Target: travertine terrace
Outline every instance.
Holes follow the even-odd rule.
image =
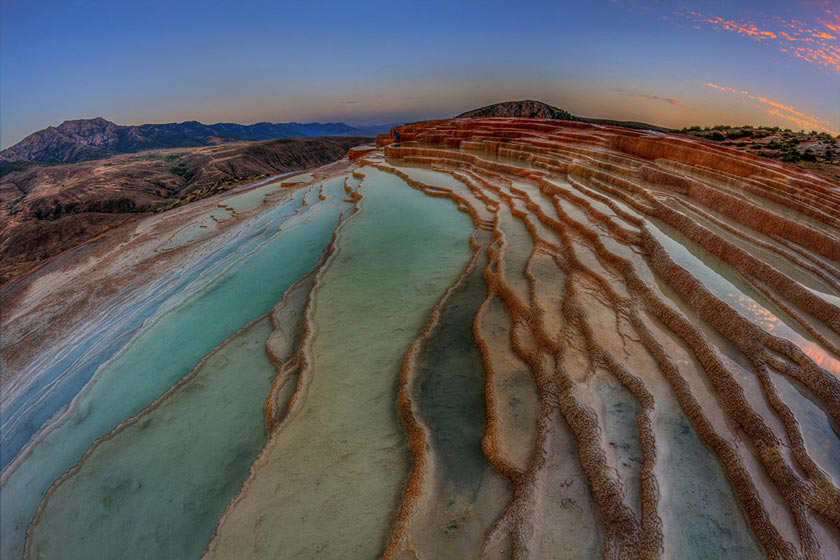
[[[27,499],[3,506],[4,558],[170,557],[237,558],[699,558],[838,558],[840,550],[840,186],[799,169],[682,137],[565,121],[476,118],[416,123],[379,138],[376,146],[352,148],[346,161],[141,222],[116,241],[103,240],[73,258],[56,261],[26,283],[8,287],[6,362],[14,366],[2,402],[21,434],[3,472],[4,491]],[[112,279],[131,297],[108,294],[95,309],[83,302]],[[79,282],[67,304],[52,274],[75,272]],[[124,328],[111,342],[93,343],[103,325]],[[76,324],[75,335],[56,334],[56,324]]]

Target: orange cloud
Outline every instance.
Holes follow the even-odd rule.
[[[709,82],[706,86],[717,90],[742,96],[764,105],[772,107],[766,111],[772,115],[796,123],[799,128],[804,129],[814,129],[828,132],[834,135],[840,134],[836,130],[832,129],[833,123],[825,119],[799,111],[792,107],[770,99],[746,91],[719,85]]]
[[[710,27],[715,29],[737,33],[753,40],[777,45],[782,52],[803,61],[816,64],[840,71],[840,45],[837,35],[828,32],[840,33],[840,16],[826,8],[824,18],[818,18],[817,22],[811,25],[796,19],[774,18],[772,25],[762,25],[749,21],[728,20],[721,17],[711,17],[693,10],[673,12],[674,14],[692,22],[694,28]]]
[[[840,33],[840,15],[833,13],[830,9],[826,9],[825,13],[829,21],[824,20],[820,19],[819,22],[826,28],[830,30],[835,32]]]
[[[749,22],[743,23],[737,22],[733,20],[726,20],[720,17],[709,18],[695,11],[686,12],[695,22],[709,24],[730,31],[749,36],[758,40],[764,40],[770,38],[777,38],[777,34],[771,31],[761,29],[754,24]]]
[[[793,116],[785,114],[778,110],[774,109],[768,109],[768,113],[786,120],[788,120],[794,123],[801,129],[810,129],[819,128],[814,124],[806,120],[803,120]]]

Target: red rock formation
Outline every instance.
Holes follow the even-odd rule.
[[[521,119],[487,118],[422,122],[398,127],[401,142],[396,146],[394,132],[376,139],[387,160],[377,160],[375,152],[365,153],[358,161],[396,174],[428,195],[449,197],[473,217],[476,228],[493,231],[493,243],[475,250],[487,252],[488,299],[501,298],[512,320],[511,347],[527,365],[536,383],[540,405],[535,448],[525,471],[509,462],[500,428],[498,396],[491,388],[494,366],[477,318],[474,336],[485,357],[487,422],[483,449],[490,463],[514,485],[514,498],[487,537],[487,545],[511,539],[514,554],[528,548],[526,529],[537,488],[536,475],[547,459],[540,449],[552,410],[559,411],[575,437],[581,466],[600,517],[605,558],[659,558],[664,548],[660,491],[656,473],[658,439],[653,379],[663,379],[701,440],[716,457],[759,544],[769,558],[827,557],[831,543],[818,535],[813,518],[822,517],[837,531],[840,527],[840,489],[806,444],[795,403],[789,402],[775,380],[782,375],[806,388],[835,425],[840,424],[840,298],[840,185],[801,170],[739,152],[675,136],[580,123]],[[599,416],[582,400],[575,387],[590,374],[569,368],[568,353],[583,351],[592,367],[608,371],[638,403],[637,435],[642,452],[638,511],[627,505],[626,483],[611,469],[603,443]],[[566,282],[552,287],[562,295],[560,336],[548,329],[540,281],[528,271],[508,270],[505,260],[506,237],[497,212],[504,207],[525,224],[535,244],[529,263],[539,254],[551,256]],[[744,297],[746,308],[705,285],[702,273],[680,263],[652,230],[665,223],[685,238],[700,260],[718,259],[746,286],[778,311],[776,316]],[[426,467],[427,446],[424,426],[414,416],[407,388],[413,350],[409,348],[404,365],[399,406],[416,461],[386,557],[413,550],[406,530]],[[713,389],[721,411],[708,410],[660,337],[651,328],[651,317],[685,345]],[[459,179],[471,196],[411,178],[402,165],[426,165]],[[746,384],[732,363],[722,358],[710,332],[727,340],[746,361],[755,385]],[[592,319],[597,306],[613,316],[625,346],[611,342],[609,328]],[[655,364],[654,370],[634,370],[625,356],[630,344]],[[790,516],[790,525],[768,504],[767,483],[777,492]],[[824,283],[828,298],[796,279],[810,273]],[[525,278],[532,297],[524,301],[510,282],[515,276]],[[716,429],[716,414],[723,414],[734,430],[728,435]],[[780,317],[812,341],[777,328]],[[685,317],[677,303],[693,310],[702,326]],[[780,268],[763,258],[768,254],[790,264]],[[837,446],[836,436],[826,432],[824,445]],[[651,282],[652,277],[673,293],[667,296]]]

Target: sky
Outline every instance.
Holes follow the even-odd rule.
[[[446,117],[493,102],[536,98],[581,116],[640,121],[670,127],[723,124],[766,125],[840,133],[840,0],[713,0],[692,2],[663,0],[370,1],[148,0],[0,0],[0,147],[8,147],[34,131],[72,119],[101,116],[120,124],[184,121],[221,122],[343,121],[358,126]]]

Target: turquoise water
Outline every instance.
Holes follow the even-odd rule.
[[[479,267],[470,274],[465,283],[450,299],[442,310],[438,326],[431,336],[423,345],[418,359],[416,396],[421,418],[429,429],[438,462],[438,476],[442,478],[442,483],[450,482],[455,492],[473,495],[490,465],[481,449],[485,416],[484,387],[485,379],[481,355],[473,337],[473,321],[479,307],[487,296],[487,289],[482,276],[483,268]]]
[[[168,270],[150,281],[141,277],[101,310],[86,317],[29,364],[12,383],[4,385],[0,391],[0,400],[3,412],[0,422],[0,455],[3,470],[21,449],[47,422],[79,393],[100,366],[116,355],[142,328],[170,309],[181,304],[205,286],[214,281],[234,263],[249,254],[275,234],[277,229],[299,210],[304,192],[299,192],[254,218],[232,226],[211,241],[203,245],[179,267]],[[193,218],[169,239],[162,242],[159,250],[183,234],[189,237],[191,229],[208,221],[213,224],[212,216],[222,209],[216,209]],[[201,231],[213,232],[215,226]]]
[[[424,495],[428,496],[411,521],[411,541],[419,556],[425,558],[479,558],[483,538],[512,496],[507,481],[494,470],[481,448],[486,416],[484,396],[485,375],[481,355],[473,334],[473,323],[480,306],[487,297],[487,287],[482,276],[488,259],[482,254],[460,288],[453,293],[442,308],[438,324],[421,346],[416,365],[415,401],[421,421],[429,428],[431,461],[434,465],[424,482]]]
[[[207,557],[240,559],[246,550],[249,556],[267,558],[369,558],[381,554],[407,478],[411,459],[395,407],[401,360],[408,345],[419,332],[436,301],[461,272],[471,254],[467,239],[472,231],[471,220],[450,201],[423,195],[390,174],[364,169],[368,176],[362,187],[362,211],[341,229],[338,252],[325,270],[315,294],[314,335],[309,344],[310,366],[302,375],[306,383],[301,399],[254,465],[253,474],[221,525]]]
[[[94,440],[109,432],[122,421],[138,413],[191,370],[202,357],[228,337],[256,318],[268,312],[291,284],[314,266],[331,237],[341,212],[348,206],[332,195],[329,200],[283,222],[283,229],[232,264],[212,283],[147,327],[115,359],[103,366],[61,419],[4,480],[0,517],[2,524],[2,558],[19,557],[22,551],[24,531],[49,485],[77,462]],[[339,189],[342,181],[338,177],[334,188]]]
[[[210,538],[219,516],[246,476],[250,465],[265,441],[262,404],[276,373],[275,367],[266,354],[264,344],[271,331],[270,319],[263,318],[218,348],[187,382],[166,397],[160,405],[141,414],[136,422],[99,444],[77,472],[59,486],[49,499],[31,538],[30,557],[77,559],[104,558],[138,559],[151,558],[197,558]]]

